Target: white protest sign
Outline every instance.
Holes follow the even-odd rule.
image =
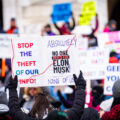
[[[40,37],[34,38],[36,37],[21,37],[13,39],[12,40],[13,55],[12,60],[12,70],[13,76],[16,75],[18,75],[19,85],[24,87],[31,86],[31,87],[36,85],[37,87],[38,81],[34,78],[30,78],[31,76],[40,74],[40,73],[42,70],[42,64],[43,66],[41,59],[43,54],[42,53],[42,38]]]
[[[11,42],[11,38],[16,37],[18,37],[16,35],[12,35],[0,34],[0,50],[1,50],[0,54],[0,58],[11,58],[12,56]]]
[[[112,95],[112,91],[113,85],[116,80],[120,80],[120,64],[108,64],[106,68],[105,82],[104,87],[104,94],[108,95]]]
[[[74,84],[73,78],[74,62],[74,56],[75,52],[76,44],[77,41],[76,36],[72,35],[67,35],[65,36],[43,37],[44,42],[44,46],[46,49],[45,53],[46,57],[47,57],[46,62],[48,65],[51,65],[51,63],[53,63],[52,65],[48,70],[46,74],[47,74],[46,78],[48,79],[48,84],[51,85],[69,85]]]
[[[79,50],[77,55],[79,55],[75,58],[77,58],[76,69],[77,71],[76,72],[77,74],[80,68],[83,71],[85,79],[91,79],[89,80],[93,79],[91,80],[98,79],[103,79],[105,75],[105,69],[106,65],[108,62],[108,56],[107,51],[106,51],[103,49],[95,48],[97,49],[91,49],[80,51]],[[77,67],[78,66],[80,67]]]
[[[14,75],[17,74],[18,76],[19,86],[22,87],[27,87],[44,86],[48,86],[67,85],[74,84],[73,78],[72,73],[73,75],[74,66],[73,61],[74,63],[74,50],[76,46],[76,40],[77,42],[76,36],[71,35],[69,36],[57,36],[37,37],[20,37],[12,40],[13,52],[12,65],[13,71],[12,71]]]

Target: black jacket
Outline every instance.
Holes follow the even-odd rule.
[[[80,120],[83,113],[85,101],[85,90],[80,88],[81,87],[77,87],[75,92],[75,96],[74,103],[72,107],[67,113],[69,120]],[[23,112],[21,110],[19,105],[17,93],[16,89],[12,88],[10,89],[9,90],[9,105],[10,113],[13,118],[13,120],[37,120],[39,119],[35,119],[30,117]],[[46,120],[48,119],[43,119]],[[40,120],[42,120],[41,118]]]

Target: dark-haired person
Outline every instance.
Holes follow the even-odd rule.
[[[71,109],[65,113],[66,112],[63,112],[55,110],[51,111],[48,115],[44,120],[80,120],[84,110],[85,98],[85,92],[86,82],[83,77],[82,72],[80,72],[80,74],[78,78],[74,75],[74,80],[76,85],[75,96],[74,103]],[[31,116],[27,115],[21,111],[18,101],[17,91],[16,91],[18,80],[16,75],[14,79],[13,80],[11,76],[11,78],[9,86],[8,84],[9,92],[9,105],[10,113],[13,118],[13,120],[42,120],[44,119],[40,119],[38,115],[37,118],[29,117]],[[36,112],[38,112],[42,111],[40,110],[38,111]]]
[[[54,23],[55,28],[57,29],[60,35],[70,35],[72,30],[74,29],[75,25],[75,20],[73,16],[73,13],[72,16],[72,20],[73,24],[71,26],[69,21],[64,23],[60,28],[57,24],[58,23]]]
[[[52,33],[51,26],[50,24],[46,24],[48,25],[44,26],[43,30],[41,32],[42,37],[44,35],[52,36],[56,34],[53,32]]]
[[[16,19],[15,18],[11,18],[10,24],[10,28],[7,32],[7,34],[18,34],[19,32],[18,31],[18,27],[16,25]]]

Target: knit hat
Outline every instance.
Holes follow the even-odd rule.
[[[47,120],[68,120],[67,116],[65,112],[60,112],[62,111],[53,110],[55,111],[51,111],[48,115]]]
[[[99,115],[97,111],[98,110],[96,110],[92,108],[85,108],[83,114],[81,118],[81,120],[98,120],[99,119]]]
[[[114,83],[113,88],[113,97],[116,98],[120,98],[120,80],[118,80]]]
[[[104,101],[100,104],[100,108],[104,110],[105,111],[110,111],[113,101],[113,98],[111,98],[109,99]]]

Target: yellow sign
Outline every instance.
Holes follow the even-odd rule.
[[[82,7],[82,12],[79,19],[79,25],[90,25],[90,22],[94,15],[95,17],[96,13],[96,5],[95,1],[88,1],[90,2],[85,2]]]

